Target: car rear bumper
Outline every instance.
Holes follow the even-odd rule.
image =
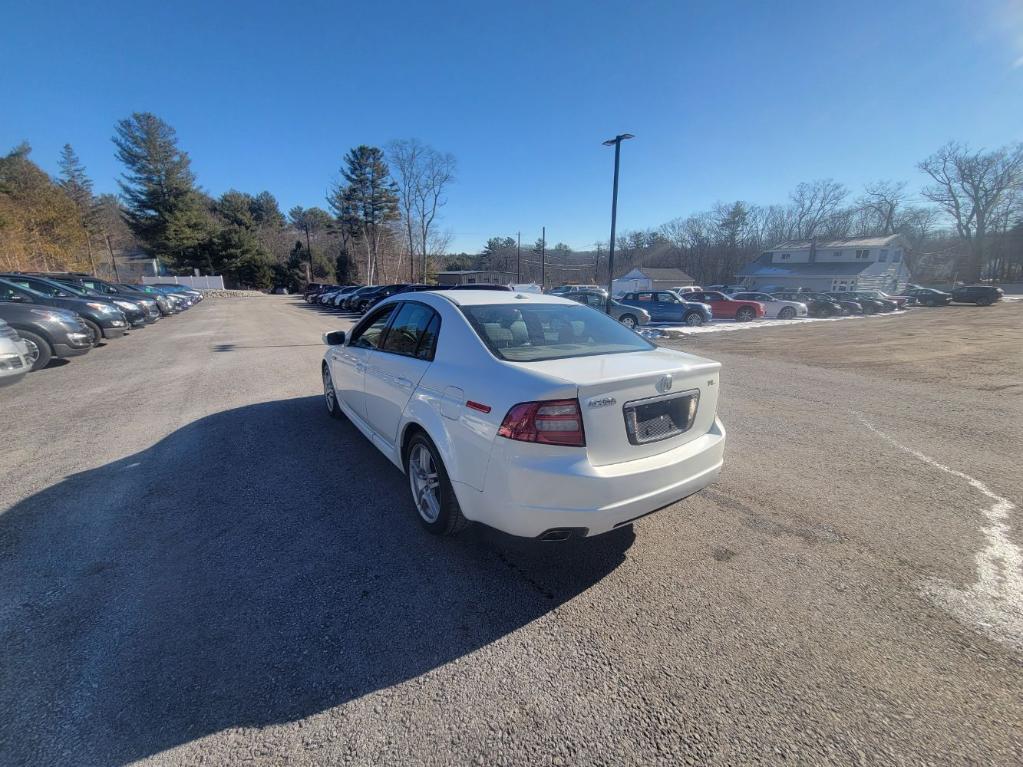
[[[602,534],[684,499],[715,481],[722,464],[726,430],[716,418],[713,425],[707,433],[670,451],[641,459],[603,466],[591,466],[583,450],[565,451],[562,455],[546,450],[539,452],[527,449],[541,446],[524,445],[497,438],[482,493],[462,484],[456,485],[456,493],[465,516],[515,536],[538,537],[552,530],[567,528],[586,536]]]

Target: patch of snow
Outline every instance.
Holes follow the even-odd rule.
[[[908,313],[905,309],[892,312],[869,315],[853,315],[825,318],[813,318],[809,317],[786,320],[779,319],[761,320],[756,320],[748,322],[737,322],[733,320],[714,320],[710,323],[696,327],[692,327],[681,324],[665,323],[651,323],[643,327],[653,329],[672,329],[680,332],[684,335],[720,332],[729,332],[769,327],[791,326],[814,323],[874,319],[884,317],[901,316]]]

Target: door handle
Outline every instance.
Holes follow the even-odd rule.
[[[398,385],[404,389],[411,389],[413,386],[413,382],[409,379],[402,377],[398,377],[396,380]]]

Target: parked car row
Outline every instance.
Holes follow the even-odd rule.
[[[7,341],[0,346],[0,380],[10,383],[20,379],[29,372],[44,368],[54,359],[65,359],[85,354],[104,340],[119,338],[134,329],[140,329],[165,317],[182,312],[203,299],[200,292],[176,284],[133,285],[111,282],[80,273],[52,273],[0,272],[0,336]]]
[[[919,304],[927,306],[941,306],[953,303],[971,303],[981,306],[988,306],[1003,299],[1004,291],[1000,288],[989,285],[968,285],[955,287],[949,292],[912,285],[904,292]]]
[[[345,311],[363,314],[384,299],[398,294],[428,291],[451,290],[457,291],[468,290],[511,291],[511,287],[493,284],[473,284],[446,286],[401,283],[382,286],[349,286],[313,285],[305,292],[305,300],[310,303],[333,307]],[[617,300],[611,300],[611,315],[629,328],[634,328],[652,321],[651,315],[643,306],[633,306]],[[569,298],[585,305],[604,311],[607,303],[607,292],[592,286],[573,286],[562,292],[563,297]]]
[[[951,293],[912,285],[901,295],[891,295],[879,290],[856,290],[817,292],[803,288],[767,291],[748,290],[741,286],[721,284],[704,288],[693,285],[668,289],[633,291],[614,297],[610,303],[610,314],[631,329],[650,323],[666,323],[698,326],[713,320],[729,320],[747,322],[759,319],[793,319],[809,317],[820,318],[891,312],[915,305],[939,306],[958,301],[985,305],[1001,299],[1001,290],[988,286],[970,286],[958,288]],[[494,285],[437,286],[422,284],[399,283],[390,285],[348,286],[311,284],[305,293],[305,301],[359,314],[363,314],[385,298],[404,293],[424,291],[473,289],[512,290],[510,286]],[[606,290],[595,285],[567,284],[550,289],[549,294],[571,299],[602,311],[608,306]]]

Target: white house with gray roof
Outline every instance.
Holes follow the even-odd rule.
[[[639,266],[612,281],[612,295],[620,295],[629,292],[648,290],[668,289],[693,285],[696,281],[681,269]]]
[[[904,287],[910,276],[905,263],[905,256],[908,245],[903,235],[891,235],[884,237],[878,237],[831,240],[790,241],[779,243],[742,269],[737,276],[749,289],[760,290],[806,288],[813,291],[834,291],[878,289],[896,293]]]

